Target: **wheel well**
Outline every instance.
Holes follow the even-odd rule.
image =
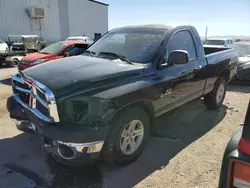
[[[148,115],[150,119],[150,125],[152,125],[153,125],[155,117],[154,110],[154,108],[150,101],[144,100],[140,101],[138,101],[125,106],[118,111],[117,114],[120,111],[125,110],[123,109],[128,108],[134,106],[142,108]],[[151,130],[153,130],[152,127],[153,126],[151,126]]]
[[[229,81],[230,77],[230,73],[229,69],[226,69],[222,71],[219,77],[224,77],[227,83]]]
[[[140,107],[146,111],[146,112],[149,116],[151,125],[153,124],[155,117],[154,113],[154,109],[151,103],[147,101],[141,101],[134,104],[135,105],[136,105]]]
[[[13,58],[12,61],[16,60],[17,61],[19,62],[20,61],[16,58]]]

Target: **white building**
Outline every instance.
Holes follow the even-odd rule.
[[[95,34],[105,34],[108,30],[108,5],[94,0],[0,0],[0,38],[6,41],[8,40],[8,35],[28,35],[33,34],[42,36],[47,42],[54,42],[64,40],[70,36],[85,35],[94,38]]]

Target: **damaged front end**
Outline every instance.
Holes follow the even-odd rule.
[[[59,162],[71,166],[85,164],[99,158],[106,137],[111,127],[102,121],[95,121],[84,118],[84,121],[74,121],[76,122],[69,121],[65,121],[63,117],[59,119],[59,115],[56,102],[52,92],[42,84],[29,78],[28,80],[20,75],[15,75],[12,80],[12,83],[14,95],[7,100],[7,108],[10,114],[10,118],[18,120],[16,125],[18,129],[25,132],[37,134],[41,139],[46,150]],[[72,116],[79,120],[79,116]],[[81,122],[81,125],[78,124]]]

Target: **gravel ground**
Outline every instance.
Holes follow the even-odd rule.
[[[211,111],[204,108],[202,100],[193,101],[158,118],[155,123],[157,127],[158,136],[150,139],[148,144],[142,155],[137,161],[130,165],[123,167],[104,164],[100,164],[77,169],[67,168],[56,163],[46,155],[41,146],[40,140],[35,136],[20,132],[15,127],[15,122],[9,118],[6,109],[6,100],[11,94],[10,80],[9,77],[16,72],[16,68],[2,68],[0,71],[0,132],[0,166],[6,166],[0,168],[0,187],[6,187],[6,181],[1,181],[8,176],[10,183],[9,188],[20,188],[20,182],[28,182],[19,176],[21,174],[31,179],[29,182],[36,182],[38,187],[69,188],[94,188],[101,187],[105,188],[146,187],[176,187],[187,188],[191,187],[198,188],[213,188],[218,186],[218,182],[221,162],[225,147],[230,138],[244,120],[246,110],[250,95],[250,87],[245,85],[229,85],[228,91],[223,106],[219,110]],[[11,168],[14,171],[8,171],[5,167]],[[9,176],[10,172],[13,176]]]

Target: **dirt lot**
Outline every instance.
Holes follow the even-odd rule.
[[[68,188],[94,188],[101,187],[105,188],[146,187],[177,187],[212,188],[217,187],[218,183],[221,161],[225,147],[230,138],[243,121],[250,95],[250,87],[245,85],[241,86],[237,85],[229,85],[228,91],[222,108],[215,111],[210,111],[204,108],[201,99],[187,104],[167,114],[162,116],[156,120],[157,131],[160,136],[151,138],[142,156],[135,162],[129,166],[121,167],[102,164],[94,165],[79,169],[73,169],[64,167],[56,163],[48,157],[41,147],[40,140],[35,136],[20,132],[15,127],[15,122],[9,118],[5,106],[6,100],[11,94],[10,80],[8,78],[17,70],[4,68],[0,70],[0,152],[0,166],[9,166],[13,171],[0,167],[0,187],[21,187],[20,181],[27,187],[34,187],[32,183],[26,181],[20,180],[21,175],[28,177],[34,181],[39,187]]]

